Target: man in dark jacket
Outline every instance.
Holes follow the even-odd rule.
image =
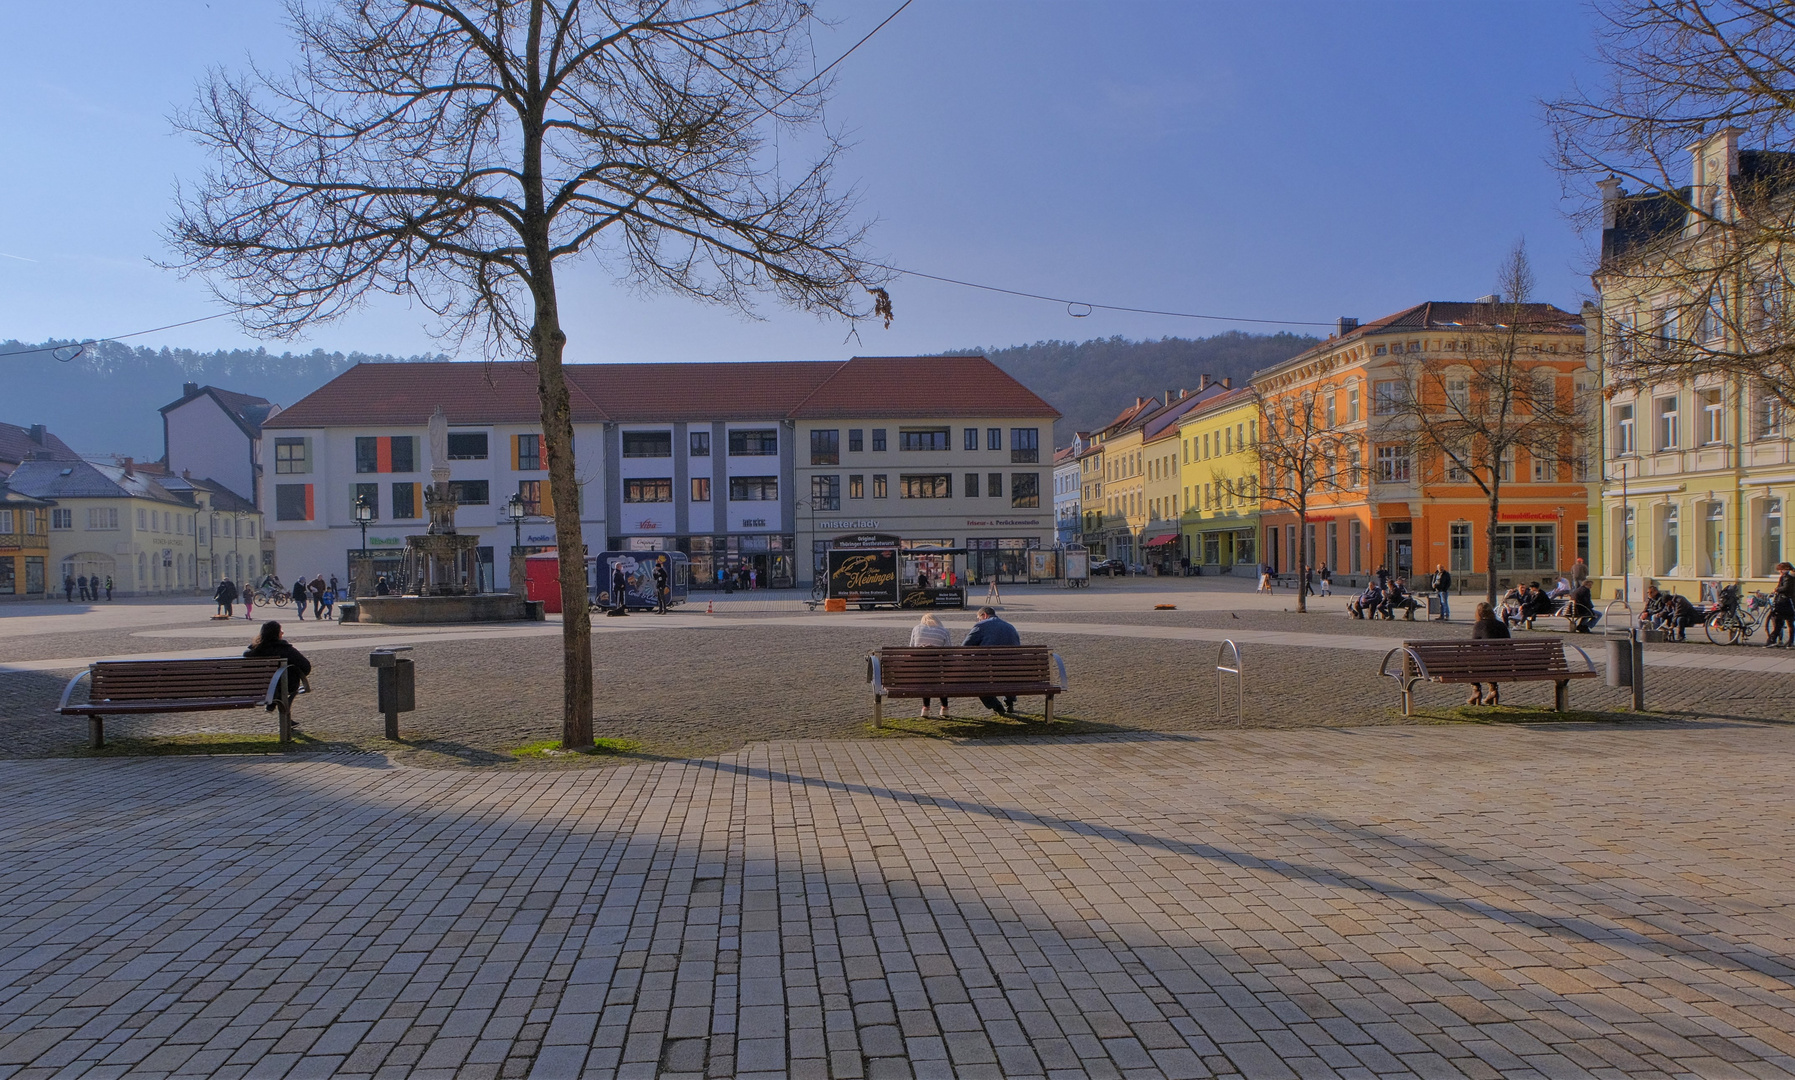
[[[1589,633],[1595,619],[1592,593],[1586,578],[1574,588],[1570,601],[1570,609],[1568,613],[1572,618],[1572,624],[1576,633]]]
[[[608,614],[614,616],[627,616],[626,594],[628,583],[628,579],[621,562],[613,563],[611,578],[611,589],[612,609]]]
[[[962,647],[1015,647],[1021,645],[1019,633],[1013,625],[998,617],[993,607],[985,606],[978,610],[975,624],[962,643]],[[1013,712],[1016,699],[1012,695],[1001,701],[993,696],[981,696],[981,702],[992,711],[1001,716],[1009,716]]]
[[[237,587],[232,580],[227,577],[220,581],[214,592],[214,599],[223,615],[228,618],[233,615],[233,606],[239,595]]]
[[[661,556],[656,559],[653,569],[653,578],[656,590],[657,604],[657,613],[663,614],[667,613],[670,596],[670,583],[666,556]]]
[[[1435,618],[1439,621],[1447,621],[1449,617],[1449,595],[1453,582],[1451,574],[1441,565],[1437,564],[1436,569],[1429,582],[1430,589],[1436,594],[1439,613]]]

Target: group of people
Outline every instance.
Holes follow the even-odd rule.
[[[307,605],[311,606],[315,621],[334,617],[334,608],[340,589],[338,580],[333,574],[327,581],[321,573],[308,581],[303,576],[296,582],[291,595],[300,621],[304,621]],[[213,599],[217,605],[217,614],[227,618],[234,617],[234,607],[240,600],[244,606],[246,619],[250,619],[258,597],[257,585],[240,587],[227,576],[215,588]],[[273,595],[281,590],[280,579],[269,573],[258,586],[264,595]]]
[[[1573,583],[1569,578],[1560,577],[1549,591],[1539,582],[1522,582],[1509,589],[1501,599],[1501,617],[1507,624],[1531,629],[1534,620],[1542,616],[1565,615],[1576,632],[1587,633],[1595,620],[1591,591],[1586,578]]]
[[[746,591],[758,589],[761,583],[758,568],[752,567],[744,563],[732,569],[719,565],[717,569],[717,583],[728,592],[733,592],[739,589]]]
[[[113,579],[109,574],[103,580],[97,575],[90,577],[86,575],[71,576],[65,573],[63,584],[66,601],[72,603],[78,593],[81,601],[97,601],[101,599],[101,591],[104,590],[104,600],[112,601]]]
[[[628,616],[627,597],[630,580],[623,563],[619,561],[612,564],[610,596],[611,605],[606,616]],[[671,597],[670,575],[667,557],[661,556],[652,563],[652,576],[656,600],[656,613],[668,614]]]
[[[1391,577],[1386,569],[1380,568],[1371,578],[1365,590],[1348,603],[1349,614],[1356,619],[1376,618],[1380,616],[1386,620],[1394,620],[1396,611],[1401,610],[1405,621],[1413,621],[1414,611],[1423,605],[1406,587],[1406,578]]]
[[[1000,618],[991,606],[978,608],[974,625],[961,642],[961,647],[1015,647],[1021,645],[1020,636],[1015,626]],[[911,632],[909,642],[910,647],[948,647],[952,645],[952,634],[933,612],[923,614]],[[981,696],[980,700],[993,714],[1005,717],[1013,716],[1016,703],[1016,697]],[[932,699],[924,697],[920,715],[924,719],[932,718],[931,701],[940,700],[940,719],[949,719],[949,698]]]

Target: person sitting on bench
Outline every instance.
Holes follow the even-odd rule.
[[[1405,621],[1413,621],[1413,613],[1421,605],[1404,588],[1405,579],[1397,578],[1392,581],[1386,590],[1382,611],[1386,620],[1393,620],[1395,609],[1403,609]]]
[[[1375,616],[1383,604],[1382,592],[1373,580],[1362,593],[1349,603],[1348,610],[1354,619],[1363,619]]]
[[[308,681],[312,666],[308,659],[288,641],[284,639],[282,626],[278,621],[270,620],[263,624],[258,634],[244,653],[245,657],[280,658],[287,662],[289,670],[297,681],[289,679],[288,692],[289,696],[297,693],[300,685],[310,686]],[[271,712],[277,707],[271,703],[266,709]]]
[[[998,617],[993,607],[985,606],[978,610],[974,626],[962,642],[962,647],[1013,647],[1021,645],[1019,633],[1013,625]],[[1010,716],[1015,708],[1016,698],[1009,695],[1003,702],[993,696],[981,696],[980,701],[995,714],[1002,716]]]

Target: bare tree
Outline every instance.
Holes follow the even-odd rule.
[[[803,309],[858,319],[866,289],[877,313],[889,316],[889,304],[858,252],[863,236],[848,201],[828,183],[841,145],[823,131],[816,158],[796,177],[784,178],[763,148],[767,126],[816,127],[828,83],[808,75],[808,3],[798,0],[345,0],[317,6],[294,1],[288,10],[300,57],[286,74],[214,72],[177,124],[210,150],[216,165],[180,197],[169,235],[183,271],[202,274],[251,332],[282,338],[341,315],[377,292],[406,296],[435,312],[448,335],[479,341],[488,358],[523,358],[535,362],[555,517],[564,607],[564,745],[591,746],[593,690],[589,619],[557,269],[580,255],[596,254],[632,283],[745,309],[760,290]]]
[[[1344,490],[1348,482],[1341,469],[1351,470],[1356,459],[1347,460],[1354,441],[1333,431],[1325,422],[1322,392],[1311,386],[1292,393],[1268,392],[1257,386],[1251,389],[1259,412],[1257,436],[1250,446],[1259,463],[1258,475],[1236,476],[1214,474],[1214,487],[1223,496],[1286,508],[1296,515],[1301,554],[1295,571],[1298,579],[1297,611],[1305,612],[1310,583],[1303,569],[1314,565],[1315,554],[1309,541],[1308,521],[1312,499],[1319,493]]]
[[[1474,484],[1486,498],[1486,600],[1496,603],[1497,528],[1504,489],[1523,451],[1532,459],[1546,461],[1553,474],[1578,465],[1591,422],[1588,396],[1561,392],[1558,367],[1541,352],[1539,335],[1556,332],[1581,338],[1581,322],[1552,305],[1529,302],[1535,280],[1523,245],[1517,244],[1499,270],[1497,299],[1479,305],[1448,356],[1409,360],[1403,364],[1405,393],[1395,401],[1379,403],[1387,426],[1378,438],[1386,442],[1405,437],[1425,468],[1437,461],[1440,475],[1428,477],[1433,482]]]
[[[1593,179],[1604,197],[1587,208],[1591,226],[1599,219],[1606,238],[1595,273],[1603,298],[1602,336],[1610,391],[1701,374],[1720,374],[1754,387],[1780,410],[1795,407],[1795,271],[1788,258],[1795,231],[1795,10],[1782,0],[1599,0],[1597,57],[1608,77],[1594,93],[1580,92],[1545,104],[1567,185],[1586,194]]]

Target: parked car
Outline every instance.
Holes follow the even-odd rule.
[[[1120,560],[1112,558],[1105,558],[1091,562],[1090,574],[1094,576],[1100,574],[1112,576],[1126,575],[1127,566]]]

